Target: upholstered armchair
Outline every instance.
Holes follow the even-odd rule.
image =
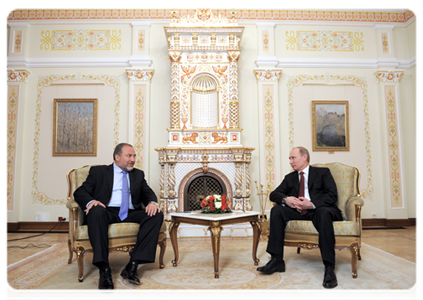
[[[362,223],[361,218],[361,209],[364,203],[359,190],[359,182],[360,174],[358,169],[354,167],[335,162],[326,164],[314,164],[315,167],[325,167],[329,168],[337,186],[338,192],[338,200],[337,205],[342,212],[343,221],[333,222],[335,233],[335,249],[348,249],[351,253],[351,258],[352,274],[353,278],[357,278],[357,259],[361,260],[360,250],[361,244]],[[301,221],[289,221],[285,230],[285,246],[290,246],[297,247],[297,253],[300,253],[300,248],[309,249],[313,249],[318,248],[318,233],[311,221]]]
[[[68,263],[72,264],[73,252],[75,252],[79,270],[78,279],[81,283],[84,278],[84,264],[83,260],[86,253],[93,251],[89,239],[87,226],[83,225],[84,217],[84,213],[73,198],[74,191],[85,181],[91,167],[90,165],[79,168],[70,170],[67,175],[68,189],[68,194],[66,207],[69,209],[69,237],[68,241],[69,251],[69,258]],[[134,247],[136,243],[137,235],[139,224],[133,223],[120,223],[109,225],[109,246],[110,250],[114,250],[126,252],[130,252]],[[159,236],[158,244],[160,247],[159,264],[160,268],[164,268],[163,259],[166,247],[166,225],[163,221]]]

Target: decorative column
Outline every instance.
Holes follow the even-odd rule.
[[[19,117],[18,113],[19,103],[22,98],[25,94],[25,91],[27,80],[30,74],[27,70],[23,69],[19,70],[8,69],[7,72],[8,85],[7,94],[7,211],[14,211],[14,198],[16,166],[16,148],[17,142]]]
[[[387,145],[389,165],[390,199],[390,210],[388,210],[388,216],[391,215],[391,218],[408,218],[405,204],[403,190],[403,178],[401,144],[401,130],[399,122],[399,108],[400,98],[399,85],[404,72],[402,71],[380,71],[373,73],[381,86],[381,94],[384,98],[386,113]]]
[[[279,160],[281,151],[280,149],[279,128],[279,120],[278,116],[279,112],[278,103],[278,82],[282,73],[282,69],[258,69],[254,70],[258,85],[259,113],[258,117],[259,123],[259,130],[261,139],[260,144],[260,184],[267,186],[272,190],[281,182],[279,166],[280,166]]]
[[[180,101],[179,80],[180,75],[179,69],[180,69],[179,65],[182,55],[182,51],[169,51],[169,56],[171,63],[171,87],[170,94],[171,92],[170,99],[171,99],[170,106],[170,129],[181,129]]]
[[[143,169],[148,169],[149,160],[145,160],[145,157],[149,157],[148,137],[149,131],[145,129],[149,123],[150,95],[150,87],[152,78],[154,73],[154,69],[128,69],[126,70],[129,82],[130,95],[129,108],[129,139],[133,146],[137,154],[135,165],[136,168]]]
[[[229,69],[229,93],[230,97],[229,110],[229,129],[235,129],[239,128],[239,110],[238,87],[238,78],[237,63],[239,59],[240,55],[240,51],[228,51]],[[231,37],[230,40],[231,42]]]
[[[160,206],[162,210],[165,214],[176,212],[178,208],[178,197],[176,189],[175,190],[176,184],[175,166],[177,162],[177,158],[181,148],[162,147],[164,148],[155,148],[159,156],[159,163],[161,167],[160,180],[159,179],[160,191],[159,195],[160,197]]]
[[[251,192],[250,185],[251,182],[249,169],[249,165],[251,162],[252,148],[238,147],[232,147],[231,151],[234,157],[235,169],[235,175],[234,182],[235,190],[233,194],[233,205],[235,210],[242,211],[240,210],[247,211],[253,210],[250,201]]]

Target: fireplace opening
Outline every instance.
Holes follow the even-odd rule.
[[[201,201],[205,196],[210,195],[216,194],[218,195],[227,194],[225,185],[221,179],[217,176],[213,174],[209,174],[205,175],[203,174],[199,174],[195,176],[187,183],[184,194],[185,194],[184,199],[185,199],[184,203],[185,211],[190,211],[201,210]]]

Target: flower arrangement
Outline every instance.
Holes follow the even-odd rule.
[[[202,213],[229,213],[231,212],[230,205],[232,204],[229,200],[225,194],[221,195],[215,195],[207,196],[203,199],[201,203],[202,209]]]

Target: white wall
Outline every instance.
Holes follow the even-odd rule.
[[[128,22],[103,21],[99,24],[82,20],[74,21],[51,22],[47,21],[26,26],[9,21],[10,29],[24,29],[24,52],[20,54],[9,51],[9,69],[25,68],[30,74],[26,83],[17,83],[23,86],[19,102],[19,113],[16,134],[16,161],[14,184],[13,210],[8,212],[8,222],[35,221],[35,213],[48,212],[50,221],[56,221],[58,216],[67,216],[68,212],[64,205],[67,189],[65,177],[69,169],[87,164],[108,164],[112,162],[113,146],[117,139],[121,142],[130,141],[129,129],[132,113],[130,105],[130,86],[125,69],[130,67],[129,57],[134,54],[133,46],[134,40],[133,26]],[[386,107],[381,84],[377,80],[374,73],[382,68],[378,64],[379,58],[412,62],[415,57],[415,20],[404,24],[393,24],[391,54],[380,54],[378,35],[381,29],[375,28],[374,24],[337,22],[297,23],[279,21],[274,27],[274,56],[281,61],[282,75],[278,82],[278,110],[275,116],[279,121],[277,132],[280,142],[277,167],[282,175],[291,171],[287,158],[290,148],[288,137],[293,134],[295,145],[303,145],[311,150],[311,100],[348,100],[350,109],[350,151],[331,154],[324,152],[311,152],[312,163],[319,162],[338,161],[359,167],[362,173],[361,190],[369,189],[363,210],[363,218],[387,218],[398,219],[415,218],[416,199],[415,162],[416,150],[416,72],[413,64],[405,68],[401,82],[396,84],[398,88],[398,115],[401,143],[401,159],[404,208],[392,210],[390,204],[389,158],[387,136]],[[145,169],[150,185],[158,193],[160,168],[155,148],[166,146],[168,142],[170,87],[170,65],[163,26],[167,26],[169,22],[155,20],[149,25],[145,25],[148,34],[145,43],[155,72],[151,82],[147,129],[149,138],[144,142],[150,155],[145,160]],[[98,115],[98,144],[97,157],[52,157],[53,98],[99,98]],[[257,81],[253,72],[261,43],[255,21],[244,21],[239,23],[245,28],[241,44],[242,53],[238,64],[240,113],[240,123],[243,145],[255,148],[250,168],[252,183],[252,196],[256,193],[253,181],[260,179],[260,142]],[[101,29],[120,30],[120,49],[100,50],[53,51],[39,49],[42,32],[66,29]],[[363,33],[364,50],[348,52],[320,51],[299,51],[287,49],[287,33],[301,30],[339,30]],[[367,99],[363,98],[364,89],[355,85],[337,86],[322,84],[317,86],[303,85],[293,88],[293,133],[290,134],[288,97],[290,90],[288,81],[301,75],[310,76],[350,76],[364,79],[367,83],[365,89]],[[64,76],[75,76],[76,79],[63,78],[62,82],[104,82],[104,85],[40,86],[42,78],[53,75]],[[90,80],[84,77],[89,75],[113,78],[120,86],[109,86],[108,82],[101,79]],[[47,197],[39,201],[32,194],[34,189]],[[253,196],[250,203],[258,211],[258,198]],[[35,133],[40,128],[39,145],[34,143]],[[357,67],[339,67],[344,63],[357,63]],[[41,108],[37,108],[37,97],[41,97]],[[82,63],[98,63],[84,68]],[[37,180],[34,184],[34,170],[38,172]],[[366,127],[369,133],[370,142],[366,140]],[[15,61],[26,61],[19,66]],[[317,62],[321,62],[320,66],[312,66]]]

